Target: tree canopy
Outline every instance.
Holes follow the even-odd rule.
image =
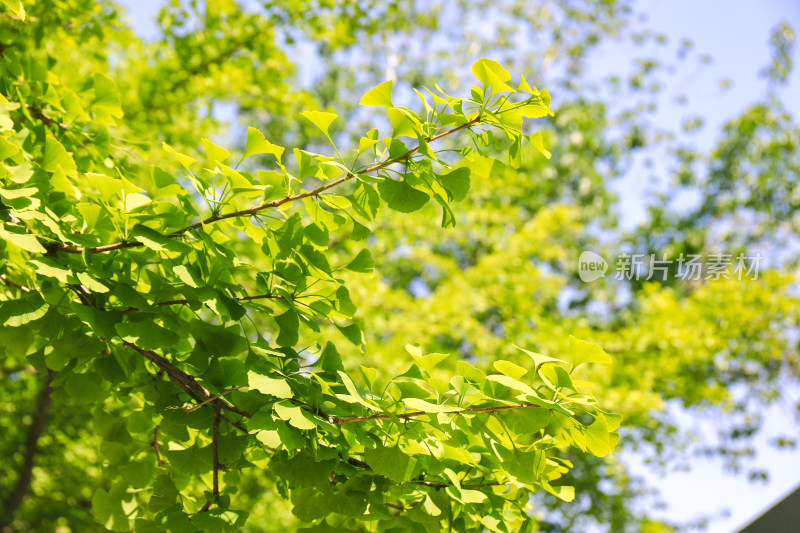
[[[252,6],[230,1],[168,2],[160,12],[156,40],[137,37],[113,2],[4,0],[0,20],[0,369],[3,389],[0,482],[0,526],[10,530],[137,531],[408,531],[576,531],[594,524],[615,532],[671,529],[636,505],[646,491],[611,454],[617,447],[640,450],[655,463],[667,464],[685,445],[686,434],[665,407],[674,402],[689,410],[724,409],[722,442],[703,444],[702,452],[726,457],[735,468],[757,432],[762,405],[781,399],[777,384],[796,381],[798,308],[790,257],[751,280],[610,279],[584,284],[575,270],[581,250],[679,254],[742,253],[787,240],[796,230],[799,129],[775,92],[791,71],[792,28],[776,27],[766,97],[729,122],[708,154],[691,145],[692,123],[679,136],[648,124],[666,66],[645,58],[623,84],[616,75],[597,83],[585,73],[589,52],[611,37],[664,44],[663,36],[632,30],[628,2],[432,2],[278,2]],[[676,209],[669,196],[653,198],[647,222],[631,232],[617,226],[618,203],[609,186],[639,155],[667,152],[675,188],[697,193],[702,200],[690,209]],[[303,60],[319,66],[313,82],[300,82]],[[491,32],[446,22],[485,19]]]

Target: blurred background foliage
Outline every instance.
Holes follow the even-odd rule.
[[[708,61],[699,51],[634,24],[635,3],[625,0],[453,1],[293,0],[260,3],[225,0],[166,1],[158,14],[158,34],[145,40],[132,31],[120,6],[108,1],[43,0],[24,3],[34,31],[23,31],[12,9],[0,12],[0,53],[28,54],[40,49],[60,58],[53,71],[76,86],[93,71],[105,71],[119,86],[124,117],[112,130],[74,132],[96,145],[108,138],[108,157],[135,176],[148,164],[168,160],[161,141],[184,153],[199,155],[199,134],[243,146],[245,125],[257,126],[275,143],[312,147],[325,142],[297,113],[308,108],[335,109],[340,116],[334,135],[340,146],[353,146],[357,133],[386,119],[357,107],[358,97],[381,80],[394,79],[396,104],[414,105],[413,87],[439,82],[444,88],[460,86],[476,57],[491,57],[550,91],[556,113],[543,127],[552,159],[530,158],[485,170],[456,211],[457,227],[441,231],[434,207],[403,215],[384,209],[372,223],[369,246],[376,261],[375,276],[346,279],[367,338],[367,353],[342,353],[348,364],[363,364],[389,372],[403,372],[397,355],[408,342],[419,342],[426,351],[453,353],[483,368],[500,358],[524,363],[509,341],[546,353],[562,353],[569,334],[601,344],[616,363],[591,374],[606,407],[625,416],[618,455],[634,451],[661,468],[697,453],[721,457],[734,470],[750,455],[766,406],[783,400],[781,389],[798,385],[797,231],[800,224],[800,130],[777,91],[791,73],[795,34],[787,24],[777,25],[769,38],[774,57],[763,68],[764,96],[727,121],[709,151],[695,147],[690,132],[702,126],[702,116],[673,132],[654,125],[653,118],[675,65],[647,55],[652,48],[675,51],[673,63]],[[30,497],[21,505],[16,520],[32,531],[96,531],[99,527],[90,516],[92,488],[103,482],[102,453],[87,422],[92,416],[63,394],[50,398],[41,378],[10,357],[0,361],[2,397],[13,401],[0,401],[0,500],[13,484],[22,459],[21,450],[36,402],[51,402],[51,416],[40,440]],[[655,521],[647,506],[652,490],[620,461],[574,454],[570,483],[576,486],[577,499],[569,504],[545,496],[535,502],[541,531],[656,531],[683,526]],[[577,257],[588,248],[610,259],[621,250],[670,255],[781,250],[756,281],[602,280],[586,285],[577,278]],[[668,192],[640,200],[648,206],[645,221],[632,229],[618,224],[624,206],[611,187],[641,159],[657,158],[669,181]],[[251,511],[248,531],[291,530],[299,526],[269,479],[255,475],[242,478],[237,502]],[[641,59],[625,75],[588,76],[590,54],[609,40],[642,50]],[[720,439],[696,442],[669,404],[711,423]],[[796,446],[796,425],[788,419],[779,446]],[[323,326],[320,335],[304,329],[307,343],[338,335]],[[345,259],[357,252],[346,242],[332,246]],[[0,330],[2,343],[13,343],[16,332]],[[123,151],[110,138],[128,143]],[[46,114],[47,95],[39,95]]]

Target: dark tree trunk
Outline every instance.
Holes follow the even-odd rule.
[[[0,532],[10,532],[14,516],[29,491],[32,480],[34,462],[38,447],[38,442],[45,429],[49,416],[49,410],[51,403],[52,381],[55,376],[55,372],[49,372],[37,397],[32,418],[25,440],[23,462],[16,482],[10,493],[5,497],[0,506]]]

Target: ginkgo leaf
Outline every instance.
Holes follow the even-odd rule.
[[[463,408],[452,405],[434,404],[418,398],[404,398],[403,402],[409,409],[421,411],[427,413],[447,413],[463,411]]]
[[[610,364],[612,361],[610,357],[598,344],[578,339],[573,336],[569,337],[573,369],[584,363],[597,363]]]
[[[208,160],[211,165],[214,166],[225,161],[230,156],[230,152],[226,149],[219,146],[207,139],[201,139],[202,144]]]
[[[77,176],[77,167],[72,156],[58,140],[48,134],[45,141],[44,157],[42,161],[42,167],[45,171],[54,172],[60,167],[66,176],[73,178]]]
[[[378,188],[380,195],[391,209],[404,213],[409,213],[417,210],[423,207],[430,199],[429,195],[408,185],[405,181],[401,181],[390,179],[385,179],[378,184]]]
[[[505,83],[511,79],[510,73],[497,62],[487,58],[482,58],[473,64],[472,71],[476,78],[482,82],[487,87],[491,87],[494,92],[513,92],[513,88]]]
[[[300,114],[308,119],[313,124],[319,128],[327,136],[329,136],[329,126],[337,117],[337,115],[332,113],[317,111],[305,111]]]
[[[360,104],[365,106],[394,107],[392,101],[392,94],[393,82],[390,80],[379,84],[367,92],[360,100]]]
[[[284,151],[283,147],[273,144],[264,138],[266,137],[257,129],[252,127],[248,127],[248,134],[246,147],[244,153],[243,158],[261,154],[273,154],[280,163]]]
[[[259,374],[253,371],[249,371],[247,375],[249,387],[262,393],[280,398],[291,398],[293,394],[290,386],[285,378],[274,378]]]

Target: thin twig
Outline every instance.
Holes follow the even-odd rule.
[[[4,282],[8,286],[15,288],[23,292],[27,293],[31,292],[29,288],[16,283],[12,281],[4,274],[0,274],[0,281]]]
[[[438,490],[439,489],[448,487],[453,486],[453,483],[438,482],[422,481],[417,480],[405,482],[405,484],[412,484],[425,486],[434,488]],[[471,484],[462,484],[460,487],[470,489],[504,485],[506,483],[496,482],[485,482],[487,483]]]
[[[151,445],[155,452],[157,458],[157,462],[158,466],[163,466],[165,462],[162,457],[159,447],[158,442],[160,427],[160,425],[156,425],[155,428],[153,441],[152,441]]]
[[[237,297],[233,299],[239,301],[249,301],[261,299],[279,299],[283,296],[268,293],[266,294]],[[156,303],[153,305],[158,306],[185,305],[190,302],[186,299],[178,299]],[[139,308],[132,307],[123,311],[123,315],[126,315],[141,311]]]
[[[227,390],[204,401],[203,402],[192,407],[184,410],[186,414],[188,414],[219,398],[229,393],[239,389],[248,385],[242,384]]]
[[[220,494],[219,491],[219,471],[221,466],[219,462],[219,453],[218,453],[220,414],[220,410],[218,405],[214,405],[214,418],[212,436],[213,475],[213,503],[218,503]],[[200,511],[201,512],[207,511],[210,508],[212,501],[208,500]]]
[[[32,116],[40,120],[47,125],[53,127],[57,127],[63,130],[67,130],[68,126],[51,117],[42,111],[39,107],[27,104],[25,104],[25,108],[28,109]]]
[[[288,196],[267,202],[256,207],[224,214],[214,215],[203,220],[192,224],[170,234],[166,237],[177,238],[188,232],[209,224],[228,219],[246,216],[252,216],[263,210],[276,207],[309,197],[316,197],[328,190],[356,177],[356,173],[348,172],[342,176],[326,183],[311,191]],[[62,244],[54,250],[69,253],[80,254],[85,252],[93,254],[135,247],[144,246],[140,241],[121,241],[121,242],[90,248]],[[407,160],[420,150],[419,145],[399,156],[370,166],[357,174],[369,174],[383,169],[397,163]],[[429,143],[462,130],[467,129],[480,122],[482,117],[478,116],[473,119],[459,126],[425,139]]]
[[[196,381],[194,377],[178,368],[163,357],[152,351],[143,349],[133,343],[127,341],[123,341],[123,345],[135,350],[156,365],[159,369],[163,370],[170,380],[174,382],[185,391],[196,399],[205,400],[211,399],[214,407],[229,411],[244,417],[249,418],[249,414],[230,404],[222,400],[221,398],[213,399],[211,393]]]
[[[329,416],[328,421],[333,424],[341,424],[366,421],[378,420],[409,419],[421,416],[435,414],[422,411],[414,411],[416,412],[386,414],[351,417],[345,417]],[[529,408],[542,408],[542,406],[531,403],[524,404],[473,408],[467,408],[460,411],[452,411],[447,414],[460,415],[471,413],[495,412],[503,410]]]

